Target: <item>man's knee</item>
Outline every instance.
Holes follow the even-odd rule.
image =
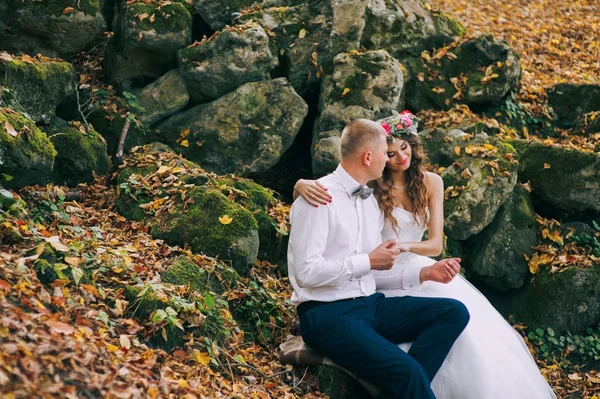
[[[461,330],[465,328],[468,323],[470,319],[470,315],[468,310],[464,304],[458,300],[450,299],[449,308],[449,312],[452,318],[456,323],[457,327],[461,328]]]

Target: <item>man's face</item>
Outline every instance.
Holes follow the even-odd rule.
[[[385,134],[381,134],[379,140],[375,141],[373,145],[371,157],[371,165],[370,169],[372,172],[372,176],[371,180],[377,179],[381,177],[384,169],[389,159],[387,153],[388,148]]]

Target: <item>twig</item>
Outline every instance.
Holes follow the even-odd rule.
[[[88,103],[82,104],[80,100],[79,89],[77,83],[75,83],[75,87],[76,97],[77,101],[78,111],[82,118],[86,128],[86,132],[90,133],[90,126],[84,113],[84,109],[81,108],[87,104]]]
[[[236,363],[229,363],[225,364],[219,363],[218,365],[222,367],[229,366],[249,368],[257,372],[263,378],[267,379],[279,376],[291,372],[290,368],[270,375],[265,374],[254,366],[248,364]]]
[[[124,147],[127,135],[131,122],[128,116],[125,121],[125,123],[122,130],[119,142],[116,154],[116,158],[119,160],[122,160],[124,151]]]

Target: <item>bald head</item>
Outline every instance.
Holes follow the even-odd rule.
[[[344,128],[341,138],[341,156],[342,160],[348,160],[353,157],[360,156],[366,151],[372,150],[373,148],[381,143],[382,137],[386,137],[386,132],[380,124],[366,119],[358,119],[351,122]]]

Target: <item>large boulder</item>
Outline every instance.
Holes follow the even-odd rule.
[[[22,115],[8,108],[0,108],[0,175],[2,180],[2,185],[6,188],[18,189],[28,185],[46,183],[51,173],[56,152],[51,142],[45,134],[39,130],[35,123]]]
[[[491,223],[499,209],[506,201],[512,192],[517,181],[518,164],[516,150],[511,146],[485,134],[451,136],[442,132],[428,130],[427,134],[421,134],[422,142],[428,154],[435,158],[451,162],[439,165],[444,168],[441,173],[445,187],[445,201],[444,205],[445,223],[445,232],[452,240],[464,240],[480,232]]]
[[[8,89],[8,94],[2,95],[2,100],[12,108],[25,112],[38,123],[48,123],[55,113],[57,106],[71,97],[75,95],[75,70],[69,62],[35,59],[27,56],[13,57],[5,53],[0,58],[0,76],[2,76],[2,85]]]
[[[83,182],[89,182],[93,180],[94,174],[99,176],[108,173],[109,169],[106,142],[100,134],[93,130],[86,131],[83,127],[79,128],[67,125],[65,126],[52,128],[47,130],[47,134],[57,153],[55,160],[52,176],[52,180],[58,184],[73,186]]]
[[[533,190],[532,194],[541,200],[563,210],[574,211],[589,209],[600,210],[600,156],[597,154],[585,152],[569,148],[563,148],[553,145],[549,145],[539,142],[527,142],[520,140],[511,141],[519,153],[521,161],[521,169],[519,175],[520,180],[525,182],[529,181]]]
[[[465,264],[467,269],[479,279],[492,287],[501,290],[520,288],[523,284],[528,274],[529,267],[524,255],[531,256],[533,252],[533,247],[537,244],[536,221],[535,213],[528,191],[517,185],[509,198],[498,211],[492,222],[479,234],[471,238],[466,246],[469,252]]]
[[[600,85],[594,84],[574,84],[562,83],[554,86],[548,90],[548,103],[552,108],[556,116],[556,124],[562,127],[571,127],[575,124],[577,119],[588,113],[595,111],[600,111]]]
[[[342,52],[356,49],[360,47],[360,39],[364,25],[363,14],[368,0],[353,0],[341,2],[329,0],[306,3],[291,7],[275,7],[257,10],[245,14],[241,17],[241,21],[246,22],[252,21],[257,22],[274,34],[274,39],[279,51],[282,66],[279,72],[286,76],[296,91],[302,95],[318,89],[321,79],[332,70],[334,56]]]
[[[340,160],[340,136],[345,125],[357,118],[362,118],[374,120],[390,115],[393,110],[399,110],[404,106],[403,74],[400,64],[385,51],[369,51],[364,53],[356,52],[338,54],[335,58],[333,74],[326,77],[323,83],[319,103],[320,116],[315,124],[313,135],[313,173],[318,177],[334,170]]]
[[[157,125],[154,135],[157,139],[169,145],[189,159],[197,163],[204,169],[221,174],[234,172],[241,175],[259,174],[274,166],[292,143],[308,111],[308,107],[283,77],[275,80],[247,83],[234,91],[210,103],[196,106],[175,115]]]
[[[257,257],[275,262],[284,260],[287,247],[287,208],[278,201],[275,193],[247,179],[231,175],[221,176],[206,172],[197,165],[175,154],[164,144],[155,143],[132,151],[124,160],[125,164],[117,178],[120,196],[116,203],[116,209],[125,216],[134,220],[145,221],[149,224],[151,234],[172,244],[187,245],[193,250],[230,262],[239,273],[246,275]]]
[[[147,128],[164,118],[172,115],[183,109],[188,104],[189,98],[189,94],[184,81],[180,74],[178,68],[170,71],[154,82],[135,93],[137,110],[135,115]]]
[[[407,58],[405,65],[410,73],[410,78],[407,82],[407,92],[412,93],[407,99],[407,106],[414,111],[429,109],[448,109],[457,104],[466,104],[471,105],[497,103],[510,92],[516,90],[521,77],[520,56],[510,48],[506,42],[496,40],[487,34],[467,41],[461,44],[456,43],[440,50],[434,54],[424,53],[418,58]]]
[[[206,40],[196,45],[180,50],[178,54],[178,61],[181,73],[191,94],[192,100],[196,103],[208,102],[232,91],[246,83],[270,79],[270,71],[278,65],[278,61],[275,46],[270,44],[268,35],[260,25],[254,23],[224,29]]]
[[[364,28],[360,42],[366,49],[385,49],[396,58],[401,59],[411,56],[419,56],[421,51],[442,47],[453,41],[455,37],[463,35],[466,31],[460,24],[437,7],[418,0],[369,0],[364,13]]]
[[[195,165],[180,158],[167,149],[157,152],[155,146],[145,146],[125,159],[125,166],[116,179],[121,194],[116,203],[116,209],[126,217],[148,223],[152,235],[172,245],[188,246],[196,252],[218,257],[230,263],[240,274],[247,274],[257,257],[259,242],[257,223],[251,213],[221,193],[219,189],[205,186],[209,179],[206,173]]]
[[[597,293],[600,282],[600,265],[596,265],[583,267],[571,266],[553,274],[548,267],[541,268],[533,278],[525,287],[507,298],[505,295],[497,298],[491,297],[492,303],[505,315],[512,314],[515,318],[532,329],[539,328],[545,329],[551,327],[559,334],[563,334],[568,331],[574,334],[583,333],[588,327],[596,328],[600,317],[600,297]]]
[[[37,1],[3,0],[0,4],[0,49],[15,52],[23,52],[29,54],[42,54],[49,57],[56,57],[69,58],[88,47],[107,27],[101,11],[102,1],[94,0],[49,0],[41,2]]]
[[[103,65],[108,81],[125,89],[140,87],[156,79],[177,66],[176,54],[178,50],[187,46],[192,43],[192,17],[189,8],[181,2],[174,1],[164,6],[158,3],[137,2],[129,4],[123,4],[115,18],[115,34],[106,49]]]

